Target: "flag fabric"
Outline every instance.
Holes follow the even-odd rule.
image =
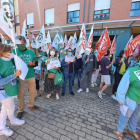
[[[100,60],[106,53],[109,46],[111,45],[110,40],[107,29],[105,29],[105,32],[103,38],[101,42],[101,44],[98,50],[97,59]]]
[[[53,41],[52,46],[57,49],[58,49],[58,45],[60,44],[60,37],[58,33],[55,35],[55,37]]]
[[[133,51],[135,49],[137,45],[140,41],[140,35],[139,35],[133,39],[132,41],[132,45]]]
[[[128,56],[132,53],[134,49],[132,45],[133,38],[133,34],[130,38],[130,39],[127,44],[124,50],[126,58],[128,58]]]
[[[28,47],[30,45],[29,40],[28,32],[26,22],[26,18],[23,23],[23,28],[22,29],[21,36],[24,36],[26,40],[26,44],[27,42],[26,47]]]
[[[8,44],[6,40],[5,39],[1,33],[1,40],[3,44]]]
[[[72,47],[73,45],[73,36],[70,36],[67,46],[66,48],[65,46],[65,50]]]
[[[115,36],[113,41],[111,45],[110,52],[110,54],[115,54],[116,52],[116,36]]]
[[[79,39],[80,41],[79,40],[79,45],[80,49],[79,47],[80,51],[79,53],[80,55],[85,52],[85,48],[86,36],[86,31],[84,23],[83,24],[81,30]]]
[[[95,47],[95,50],[98,50],[102,40],[103,38],[104,32],[103,30],[102,34],[99,39]]]
[[[45,45],[45,35],[44,24],[41,29],[39,34],[36,39],[36,48],[37,50],[40,46],[41,47]]]
[[[91,30],[87,44],[86,49],[85,50],[88,55],[91,53],[91,48],[93,40],[93,32],[94,24],[91,29]]]
[[[76,31],[73,38],[73,44],[71,48],[73,51],[77,46],[77,38]]]
[[[137,57],[139,55],[140,49],[140,44],[138,43],[136,48],[133,53],[133,57]]]
[[[34,35],[32,36],[32,40],[31,44],[32,48],[36,48],[36,39]]]
[[[60,42],[60,49],[63,49],[64,48],[64,44],[63,37],[61,35]]]
[[[49,31],[48,32],[46,40],[45,38],[45,43],[44,48],[47,53],[48,54],[51,48],[51,37]]]
[[[67,47],[68,42],[66,33],[65,35],[65,40],[64,38],[65,47]]]

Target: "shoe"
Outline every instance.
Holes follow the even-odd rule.
[[[61,95],[64,96],[65,94],[63,91]]]
[[[129,129],[130,130],[128,130],[131,135],[133,135],[133,138],[134,136],[136,140],[140,140],[140,136],[135,132],[133,132],[133,131]]]
[[[91,84],[92,87],[95,87],[94,84]]]
[[[103,93],[101,94],[104,96],[107,94]]]
[[[56,95],[56,100],[59,100],[59,95]]]
[[[10,122],[12,126],[20,126],[26,123],[25,122],[24,120],[21,120],[17,118],[14,119],[14,120]]]
[[[0,135],[3,135],[8,137],[12,135],[13,135],[14,132],[10,129],[8,128],[10,127],[6,127],[2,130],[0,130]]]
[[[94,86],[98,86],[98,84],[96,83],[94,83]]]
[[[114,94],[112,95],[110,96],[115,100],[116,100],[116,96]]]
[[[100,99],[104,99],[102,97],[102,93],[98,92],[98,96]]]
[[[70,92],[71,95],[76,95],[72,92]]]
[[[17,118],[20,119],[23,117],[23,113],[25,112],[20,112],[17,114]]]
[[[34,105],[33,107],[28,107],[29,109],[34,110],[39,110],[39,107],[38,107]]]
[[[48,94],[46,97],[48,100],[51,96],[51,94]]]
[[[88,93],[89,92],[89,88],[86,88],[86,92]]]
[[[83,91],[81,88],[77,91],[79,93]]]

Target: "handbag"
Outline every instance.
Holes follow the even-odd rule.
[[[55,76],[54,83],[54,85],[59,85],[64,83],[64,78],[63,73],[59,70],[58,70]]]
[[[48,73],[48,78],[50,79],[54,79],[56,74],[54,73]]]

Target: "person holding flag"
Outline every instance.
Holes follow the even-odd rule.
[[[13,135],[14,132],[10,129],[6,127],[6,123],[7,115],[10,121],[11,125],[18,126],[20,126],[24,124],[26,122],[23,120],[21,120],[15,117],[14,113],[15,109],[15,105],[14,98],[17,94],[18,96],[18,90],[17,77],[21,75],[21,71],[19,70],[18,69],[15,73],[15,67],[11,60],[13,57],[12,51],[12,47],[4,44],[0,44],[0,80],[0,101],[2,105],[1,109],[0,118],[0,135],[10,136]]]

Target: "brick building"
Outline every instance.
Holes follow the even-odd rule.
[[[58,33],[62,35],[67,34],[68,38],[76,32],[78,37],[80,33],[81,25],[84,22],[86,25],[87,38],[89,34],[92,24],[94,23],[94,44],[96,43],[102,32],[107,26],[111,40],[113,39],[114,35],[117,35],[117,55],[119,51],[125,47],[132,33],[134,37],[140,33],[140,0],[53,0],[55,1],[49,0],[14,0],[15,8],[15,13],[16,33],[19,35],[21,32],[24,20],[26,19],[27,24],[28,28],[30,41],[32,40],[32,34],[38,35],[39,31],[43,24],[45,28],[46,34],[49,29],[52,38],[54,38],[55,34]]]

